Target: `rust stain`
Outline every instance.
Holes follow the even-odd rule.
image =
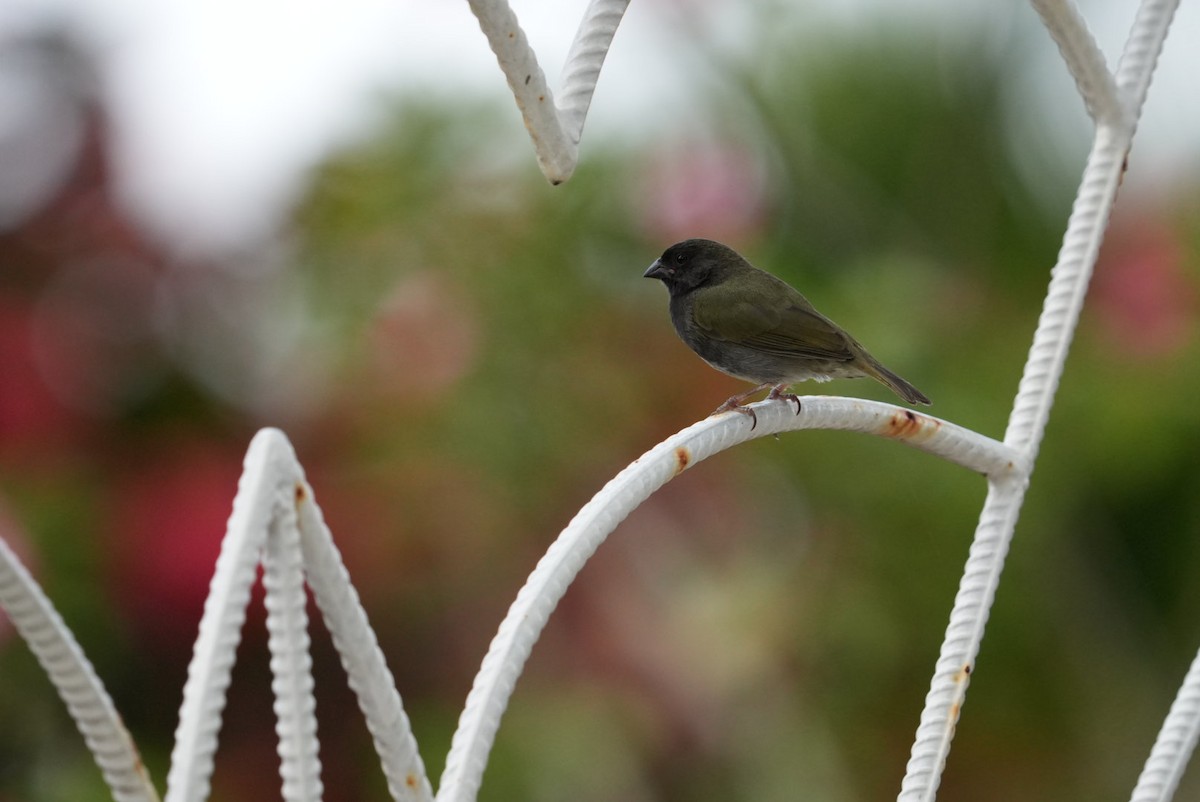
[[[406,775],[405,782],[408,787],[413,789],[417,788],[418,784],[418,778],[414,774],[410,773]]]
[[[543,95],[539,95],[538,97],[538,101],[541,102],[542,102],[545,100],[545,96]]]
[[[912,442],[919,442],[929,439],[940,429],[941,422],[910,410],[901,410],[892,415],[885,425],[882,432],[885,436]]]
[[[299,504],[307,499],[307,494],[304,485],[298,482],[295,486],[295,503]]]
[[[531,79],[531,75],[526,74],[524,81],[524,84],[527,85],[529,84]]]
[[[969,679],[971,672],[971,668],[970,664],[963,665],[955,675],[955,683],[960,685],[965,683]]]
[[[674,475],[676,476],[683,472],[690,465],[692,458],[691,451],[685,446],[680,446],[675,449],[676,465]]]

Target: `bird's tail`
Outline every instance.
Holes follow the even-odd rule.
[[[872,358],[868,358],[868,362],[871,369],[871,375],[890,389],[908,403],[915,404],[931,405],[930,399],[909,382],[886,368]]]

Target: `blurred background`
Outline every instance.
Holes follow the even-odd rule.
[[[246,447],[258,427],[281,426],[293,441],[391,665],[435,786],[469,684],[499,621],[536,560],[579,507],[624,465],[743,386],[698,361],[672,333],[663,287],[640,274],[668,244],[691,235],[722,239],[787,279],[934,400],[934,415],[1001,437],[1090,140],[1090,123],[1047,34],[1023,4],[638,0],[630,7],[600,78],[575,177],[559,188],[544,181],[502,75],[465,3],[361,0],[341,4],[15,0],[0,7],[0,531],[42,582],[106,683],[162,789],[188,660]],[[552,618],[507,711],[481,793],[482,800],[881,800],[896,794],[985,486],[981,478],[895,444],[841,433],[803,433],[751,443],[689,470],[622,523],[587,566]],[[1200,639],[1200,433],[1197,311],[1200,109],[1194,90],[1200,13],[1185,3],[1159,69],[998,596],[940,799],[1107,799],[1127,796]],[[0,645],[0,800],[102,800],[109,794],[49,681],[4,620]],[[257,597],[239,654],[216,762],[214,800],[279,798],[263,614]],[[327,800],[386,799],[377,759],[327,636],[315,622],[314,653]],[[556,81],[584,2],[513,3],[552,82]],[[1084,9],[1114,65],[1133,12],[1122,2],[1093,2]],[[840,382],[819,391],[895,400],[876,384]]]

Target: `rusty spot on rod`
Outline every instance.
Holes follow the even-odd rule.
[[[685,446],[680,446],[675,449],[675,454],[676,462],[674,474],[676,476],[683,472],[690,464],[692,460],[692,456],[690,450]]]
[[[891,416],[885,425],[882,432],[885,436],[914,442],[927,439],[935,434],[941,427],[940,421],[909,410],[900,410]]]

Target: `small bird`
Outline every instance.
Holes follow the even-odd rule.
[[[879,363],[853,337],[815,309],[803,295],[782,280],[755,267],[734,250],[718,242],[704,239],[688,239],[671,246],[646,271],[643,277],[660,279],[669,291],[671,320],[680,339],[709,365],[729,375],[756,384],[752,390],[731,397],[714,412],[736,411],[757,420],[753,410],[741,406],[745,399],[770,386],[769,400],[796,401],[798,415],[801,403],[796,395],[784,392],[794,383],[809,379],[821,382],[836,378],[871,377],[883,383],[909,404],[930,404],[929,399],[914,386]]]

